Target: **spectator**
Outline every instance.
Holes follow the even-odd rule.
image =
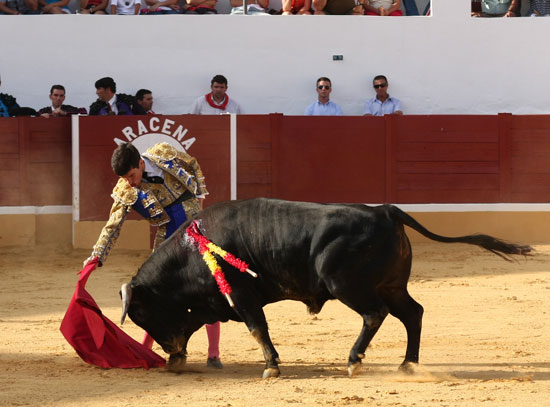
[[[69,116],[75,114],[87,114],[86,109],[63,104],[65,97],[65,90],[64,86],[60,85],[53,85],[51,88],[49,97],[53,105],[40,109],[37,114],[45,118],[56,117],[60,117]]]
[[[376,93],[376,97],[370,99],[366,102],[363,115],[368,116],[383,116],[387,114],[391,114],[402,115],[403,113],[399,99],[391,97],[387,92],[389,85],[387,79],[384,75],[378,75],[373,80],[373,87]]]
[[[311,15],[311,0],[282,0],[282,15],[291,15],[293,14],[298,15]]]
[[[131,107],[134,102],[134,97],[128,95],[116,93],[116,84],[112,78],[108,77],[104,77],[95,82],[96,93],[99,99],[90,106],[90,115],[132,115],[132,111]]]
[[[313,6],[315,10],[314,14],[319,15],[327,14],[334,15],[363,15],[363,8],[362,3],[358,0],[313,0]]]
[[[530,3],[529,12],[528,10],[528,15],[532,17],[550,16],[550,0],[531,0]]]
[[[41,10],[42,14],[71,14],[71,10],[68,8],[69,0],[37,0],[41,6]]]
[[[34,109],[30,107],[19,107],[15,112],[13,116],[31,116],[33,117],[38,115],[35,109]]]
[[[401,8],[401,0],[366,0],[363,4],[366,16],[367,15],[392,16],[402,16],[403,14]]]
[[[135,96],[135,102],[132,109],[134,115],[139,115],[156,114],[152,109],[153,104],[153,100],[152,91],[145,89],[139,89]]]
[[[409,16],[418,16],[419,14],[416,2],[416,0],[403,0],[403,3],[406,11],[406,15]],[[429,3],[428,1],[428,5],[429,7]]]
[[[183,14],[217,14],[216,6],[217,4],[217,0],[186,0],[186,7],[182,11]]]
[[[148,7],[141,10],[142,14],[154,15],[175,14],[179,14],[179,9],[178,0],[166,0],[162,1],[152,0],[141,0],[144,1],[144,7]]]
[[[0,93],[0,117],[6,117],[15,116],[15,115],[19,108],[19,106],[16,101],[16,98],[8,94]],[[0,87],[1,85],[1,76],[0,78]]]
[[[81,14],[95,14],[99,15],[106,14],[106,8],[108,4],[108,0],[81,0],[80,11]]]
[[[318,100],[307,107],[304,114],[311,116],[342,116],[343,114],[341,109],[338,105],[328,99],[332,90],[331,83],[330,79],[326,77],[320,77],[316,83],[316,89],[318,96]]]
[[[110,0],[111,8],[110,15],[138,15],[141,7],[141,0]]]
[[[405,8],[406,14],[408,16],[418,16],[419,12],[417,7],[416,0],[403,0],[403,4]],[[431,1],[429,1],[426,5],[422,15],[426,16],[430,14],[429,13],[431,5]]]
[[[268,15],[270,14],[266,11],[269,5],[269,0],[247,0],[247,14],[252,15]],[[230,2],[232,9],[230,14],[234,15],[239,14],[244,14],[243,9],[243,0],[230,0]]]
[[[226,92],[228,87],[227,84],[227,79],[222,75],[215,75],[211,81],[211,92],[196,99],[193,103],[190,114],[207,115],[213,115],[225,113],[232,113],[241,114],[242,110],[238,103],[232,99],[230,99]]]
[[[472,11],[472,17],[513,17],[520,16],[520,7],[519,0],[481,0],[480,4],[481,10],[479,11]]]
[[[0,15],[5,14],[13,15],[26,14],[39,14],[38,5],[38,0],[0,0]]]
[[[13,96],[6,94],[0,93],[0,117],[5,117],[28,116],[36,116],[37,112],[33,108],[29,107],[22,107],[17,104],[16,100]],[[1,84],[1,77],[0,79],[0,86]]]

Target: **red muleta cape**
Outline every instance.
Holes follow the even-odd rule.
[[[141,368],[161,367],[165,365],[165,360],[154,352],[133,339],[102,314],[101,310],[92,297],[84,288],[91,273],[96,269],[98,261],[94,260],[88,264],[79,272],[80,276],[75,291],[60,327],[62,334],[85,362],[104,368],[116,367],[121,368]]]

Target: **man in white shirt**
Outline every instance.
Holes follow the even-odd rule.
[[[211,81],[211,92],[196,99],[192,105],[190,113],[200,115],[215,115],[225,113],[243,114],[242,110],[238,103],[232,99],[230,99],[226,92],[228,87],[227,84],[227,79],[222,75],[215,75]]]
[[[141,7],[141,0],[110,0],[111,10],[110,15],[138,15]]]

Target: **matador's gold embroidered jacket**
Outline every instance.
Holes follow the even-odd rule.
[[[194,216],[201,210],[201,204],[199,198],[203,198],[207,193],[204,177],[198,163],[194,157],[176,149],[167,143],[159,143],[147,150],[142,156],[161,168],[164,174],[164,183],[149,183],[144,180],[139,188],[132,187],[124,178],[120,178],[113,190],[112,197],[114,201],[109,218],[93,248],[92,257],[97,256],[102,264],[117,240],[122,226],[130,210],[134,209],[154,226],[158,226],[154,247],[156,247],[165,240],[167,224],[174,221],[167,211],[168,207],[184,193],[191,193],[190,198],[175,205],[181,205],[187,218]]]

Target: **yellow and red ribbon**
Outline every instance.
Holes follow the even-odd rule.
[[[187,235],[198,245],[199,251],[217,283],[220,291],[226,298],[233,308],[234,305],[229,294],[232,292],[231,287],[225,278],[225,275],[222,270],[213,254],[217,254],[219,256],[231,265],[243,272],[247,272],[257,278],[257,274],[250,270],[247,263],[227,252],[207,239],[199,230],[197,222],[193,221],[186,230]]]

